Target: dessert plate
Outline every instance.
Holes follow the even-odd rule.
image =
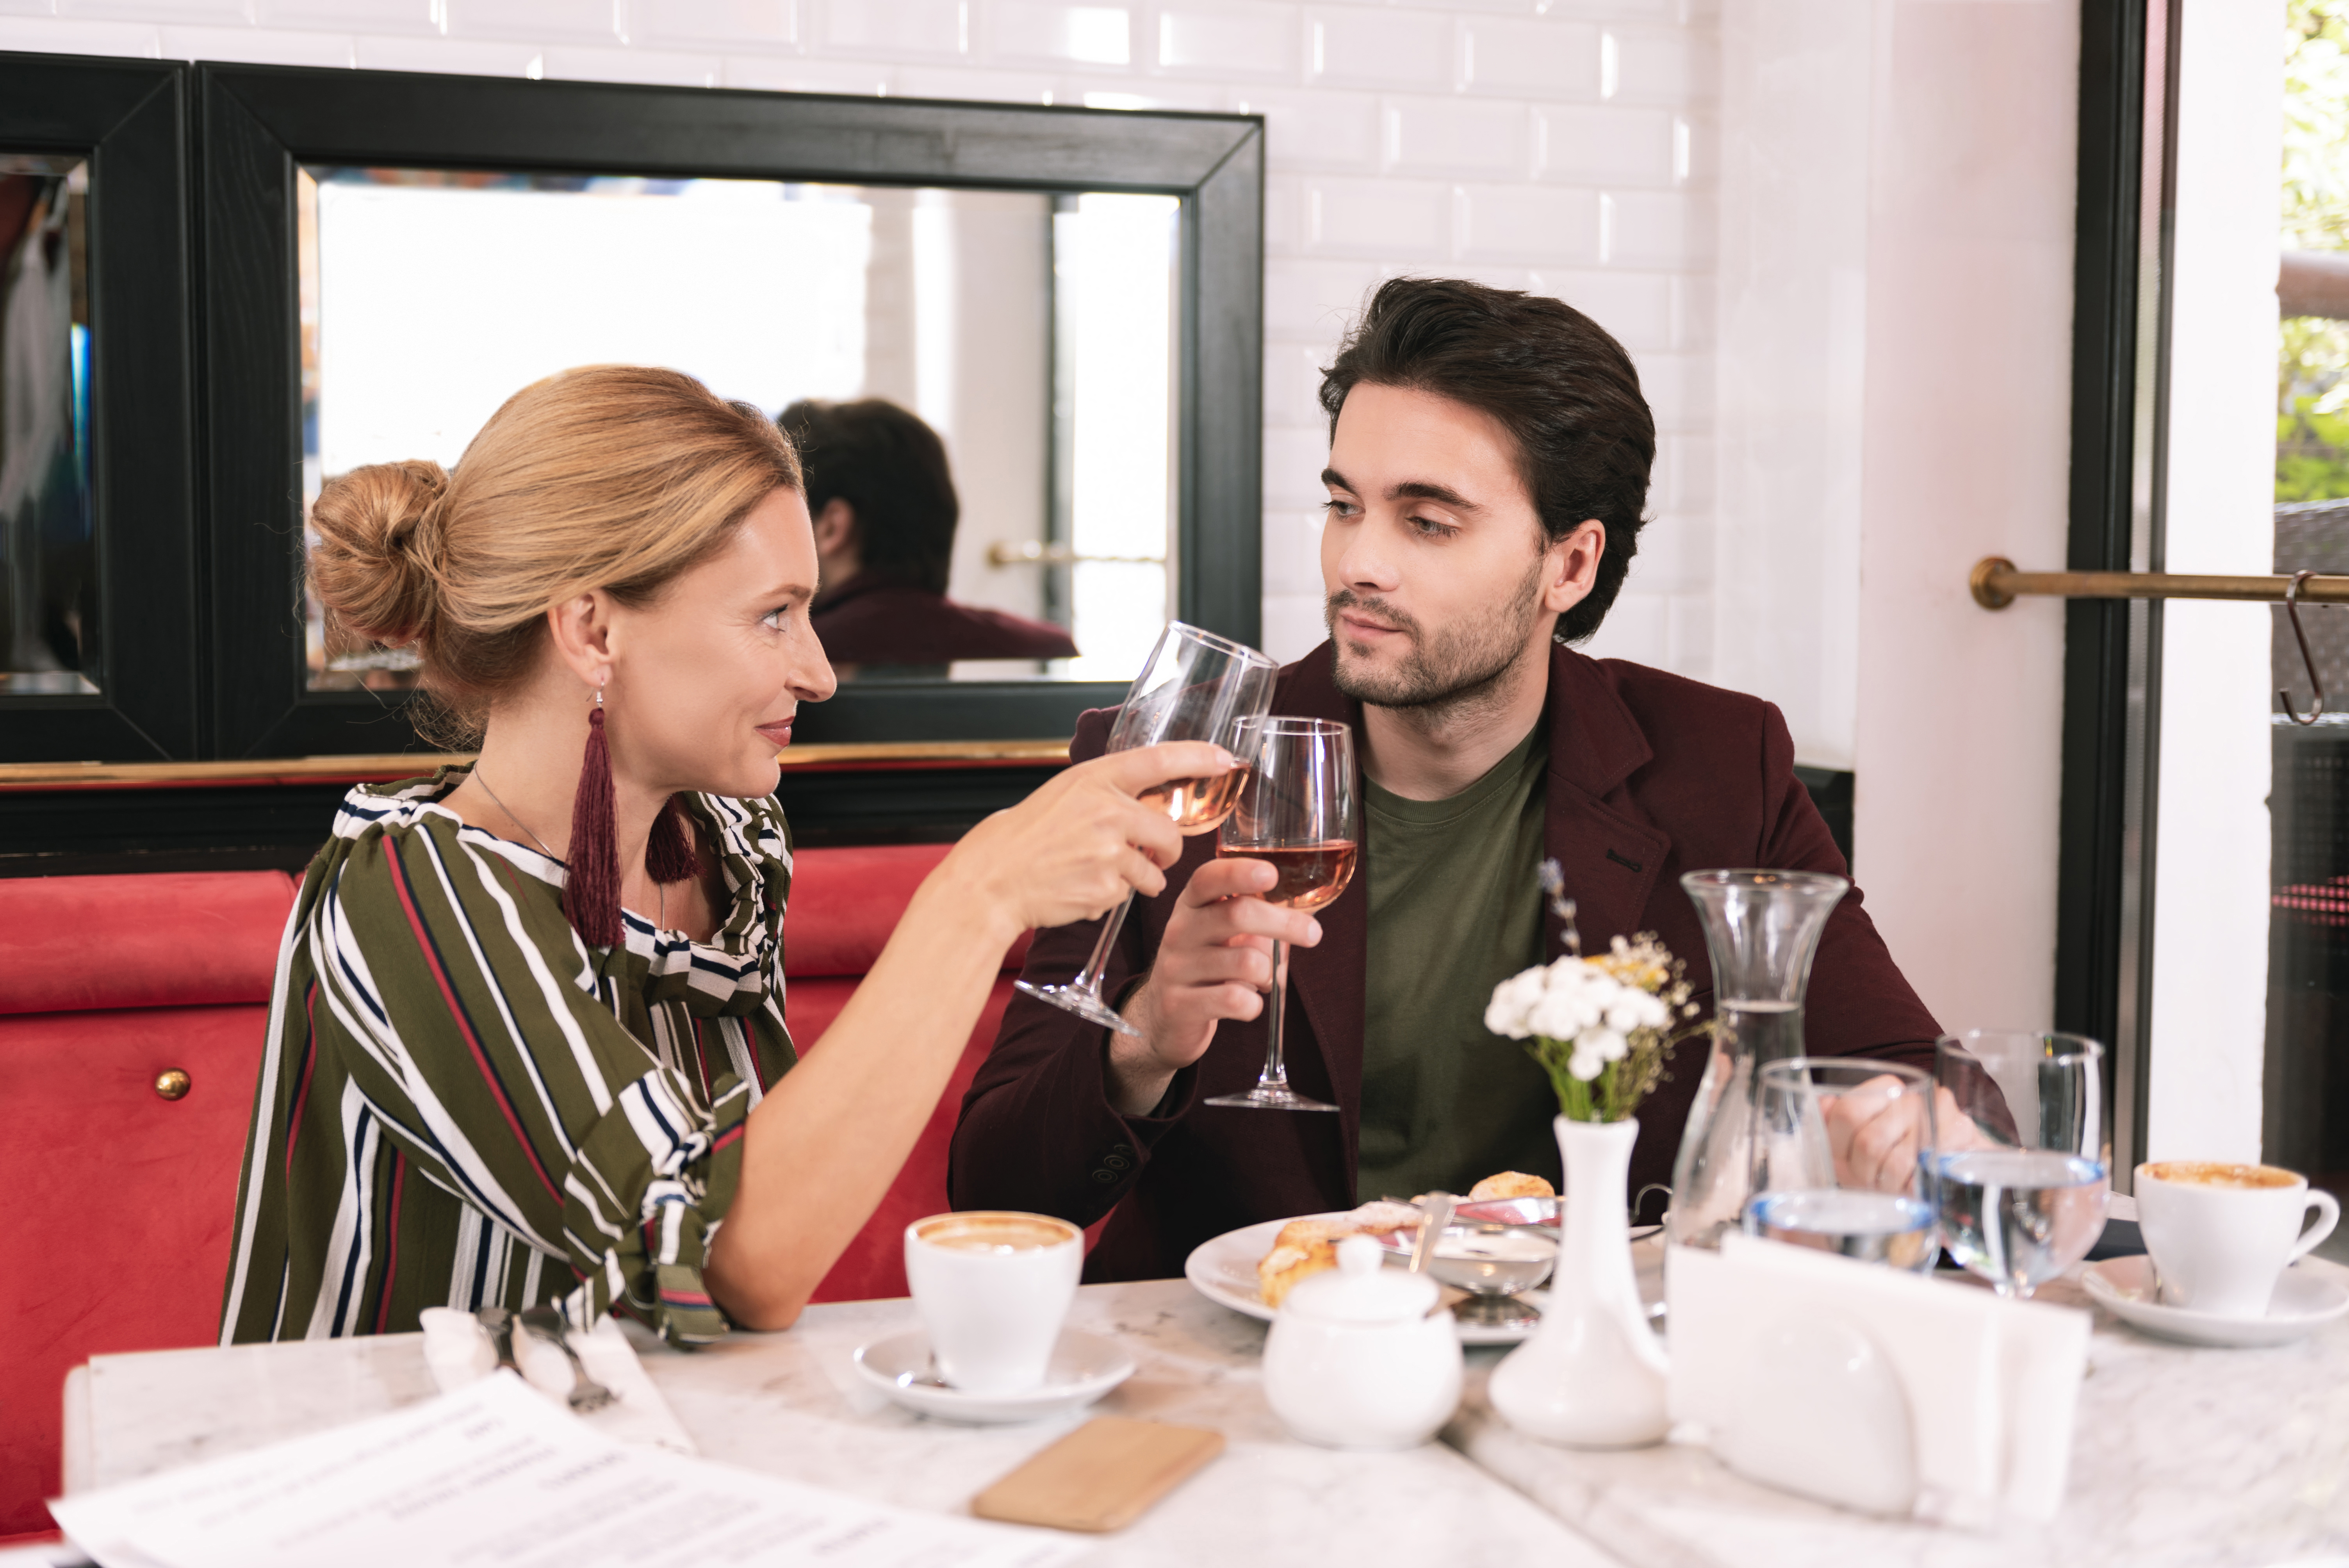
[[[1264,1303],[1258,1292],[1257,1264],[1271,1249],[1282,1227],[1290,1222],[1285,1219],[1269,1221],[1229,1232],[1206,1242],[1193,1251],[1185,1261],[1185,1278],[1206,1297],[1246,1315],[1269,1323],[1276,1311]],[[1498,1328],[1456,1324],[1461,1343],[1467,1346],[1514,1345],[1521,1342],[1531,1330],[1524,1327]],[[1533,1291],[1521,1297],[1538,1308],[1547,1303],[1547,1292]],[[1336,1220],[1346,1217],[1346,1211],[1296,1218]]]
[[[965,1424],[1006,1424],[1042,1419],[1077,1410],[1100,1398],[1133,1375],[1137,1367],[1130,1354],[1112,1340],[1064,1328],[1056,1345],[1042,1387],[1020,1394],[978,1395],[938,1383],[926,1332],[918,1327],[868,1343],[854,1354],[859,1374],[897,1403],[922,1415]]]
[[[2221,1347],[2254,1347],[2287,1344],[2349,1315],[2349,1269],[2320,1259],[2305,1258],[2282,1273],[2266,1317],[2232,1317],[2160,1304],[2151,1258],[2141,1255],[2107,1260],[2089,1266],[2083,1274],[2083,1286],[2092,1300],[2130,1326],[2154,1336],[2193,1345]]]

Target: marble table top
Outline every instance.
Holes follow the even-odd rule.
[[[1330,1562],[1455,1563],[1478,1568],[1610,1568],[1614,1562],[1539,1506],[1442,1443],[1397,1453],[1337,1453],[1290,1439],[1262,1398],[1257,1374],[1266,1326],[1205,1300],[1181,1280],[1081,1288],[1070,1325],[1119,1339],[1138,1361],[1136,1375],[1088,1412],[1034,1424],[981,1429],[937,1422],[902,1410],[858,1379],[849,1358],[859,1345],[916,1326],[910,1301],[819,1305],[783,1334],[738,1333],[700,1352],[680,1353],[630,1327],[647,1372],[703,1457],[901,1506],[962,1514],[974,1494],[1094,1413],[1216,1428],[1226,1436],[1226,1450],[1123,1532],[1105,1538],[1094,1560],[1107,1568],[1231,1568]],[[96,1357],[67,1390],[67,1491],[110,1484],[399,1407],[434,1394],[418,1335]]]
[[[1730,1473],[1702,1449],[1677,1444],[1623,1453],[1581,1453],[1526,1439],[1492,1416],[1483,1387],[1501,1351],[1471,1352],[1467,1398],[1440,1444],[1396,1454],[1333,1453],[1289,1439],[1262,1398],[1257,1370],[1266,1329],[1168,1280],[1080,1290],[1071,1326],[1119,1338],[1140,1363],[1137,1375],[1093,1410],[1221,1429],[1228,1450],[1101,1550],[1102,1564],[1294,1564],[1323,1555],[1367,1563],[1544,1564],[1546,1568],[1774,1568],[1848,1562],[1898,1568],[2262,1568],[2349,1553],[2349,1319],[2292,1346],[2241,1351],[2189,1349],[2145,1338],[2097,1312],[2065,1506],[2054,1523],[1986,1534],[1868,1519],[1765,1489]],[[1085,1418],[988,1429],[932,1422],[891,1406],[858,1380],[848,1358],[858,1345],[914,1325],[909,1302],[817,1305],[783,1335],[739,1334],[700,1353],[678,1353],[631,1329],[648,1373],[705,1457],[908,1507],[962,1512],[973,1494]],[[415,1335],[379,1338],[98,1357],[67,1386],[67,1491],[121,1480],[398,1407],[433,1393]],[[2085,1307],[2076,1284],[2057,1281],[2041,1298]]]
[[[1473,1356],[1463,1407],[1444,1439],[1627,1562],[1647,1568],[1807,1568],[1821,1563],[1868,1563],[1873,1568],[2349,1568],[2349,1318],[2293,1345],[2253,1351],[2195,1348],[2145,1337],[2095,1307],[2087,1376],[2082,1387],[2065,1502],[2056,1519],[2044,1527],[2012,1523],[1988,1533],[1874,1520],[1775,1491],[1730,1472],[1704,1449],[1674,1443],[1625,1453],[1573,1452],[1524,1438],[1494,1414],[1485,1394],[1489,1373]],[[2076,1270],[2038,1291],[2037,1300],[2090,1310]]]

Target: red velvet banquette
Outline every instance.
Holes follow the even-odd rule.
[[[43,1501],[59,1486],[60,1392],[67,1370],[97,1354],[211,1344],[216,1336],[240,1158],[261,1054],[274,958],[297,881],[275,872],[0,880],[0,1186],[7,1197],[6,1289],[0,1293],[0,1542],[52,1529]],[[786,937],[787,1018],[800,1049],[816,1047],[885,941],[917,883],[946,852],[942,845],[803,850],[797,857]],[[961,1096],[994,1037],[1025,942],[1009,953],[987,1009],[916,1149],[873,1217],[815,1294],[817,1301],[904,1295],[901,1231],[911,1219],[946,1209],[947,1147]]]

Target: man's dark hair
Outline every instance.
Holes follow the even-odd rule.
[[[947,591],[959,508],[946,452],[938,436],[916,415],[885,399],[870,398],[843,403],[809,399],[792,403],[776,419],[798,446],[805,476],[805,499],[812,518],[834,497],[844,500],[854,511],[862,570],[942,594]]]
[[[1350,390],[1362,382],[1429,392],[1481,410],[1500,422],[1516,442],[1520,471],[1546,535],[1555,542],[1588,519],[1604,524],[1607,541],[1591,593],[1559,618],[1558,638],[1580,642],[1597,630],[1616,596],[1636,552],[1655,448],[1653,417],[1640,392],[1636,369],[1619,344],[1584,315],[1556,299],[1449,279],[1394,278],[1381,285],[1323,377],[1319,398],[1334,428]]]

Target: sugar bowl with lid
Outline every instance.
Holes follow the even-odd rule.
[[[1455,1411],[1462,1392],[1463,1357],[1450,1311],[1435,1312],[1441,1287],[1426,1274],[1383,1269],[1380,1244],[1369,1236],[1352,1236],[1338,1243],[1338,1267],[1300,1282],[1282,1303],[1268,1336],[1263,1359],[1264,1387],[1269,1404],[1294,1435],[1306,1441],[1340,1449],[1392,1449],[1414,1447],[1430,1439]]]

